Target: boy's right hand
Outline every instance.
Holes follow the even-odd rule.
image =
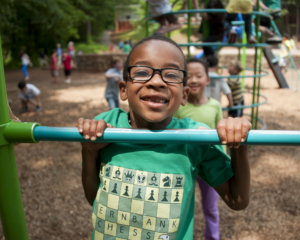
[[[110,124],[105,122],[104,120],[100,120],[98,121],[94,119],[93,120],[87,119],[79,118],[77,123],[78,131],[83,134],[83,135],[86,140],[90,139],[91,141],[95,141],[97,138],[102,136],[105,129],[108,128],[114,128]],[[82,142],[82,147],[85,148],[92,150],[98,150],[102,149],[108,145],[110,144],[108,143],[98,143]]]

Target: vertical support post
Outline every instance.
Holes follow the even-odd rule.
[[[190,43],[191,41],[190,36],[191,38],[191,21],[190,23],[191,17],[190,13],[188,13],[188,21],[187,36],[187,42]],[[192,7],[192,5],[191,1],[193,0],[188,0],[188,9],[189,11]],[[187,57],[189,60],[190,56],[190,47],[188,47],[188,52]]]
[[[259,42],[259,30],[260,20],[260,16],[256,16],[256,24],[255,28],[256,32],[256,41]],[[255,53],[254,70],[254,75],[258,74],[257,73],[257,61],[258,53],[257,55],[258,49],[258,47],[255,47]],[[252,104],[255,104],[256,86],[256,77],[254,77],[253,88]],[[253,127],[254,119],[255,109],[256,108],[252,107],[251,116],[251,123]],[[257,1],[257,10],[259,13],[260,9],[260,4],[259,6],[260,1]]]
[[[244,47],[246,46],[242,47],[243,51],[242,58],[242,62],[241,62],[244,69],[246,68],[246,47]],[[242,42],[243,44],[247,44],[247,38],[245,30],[245,25],[244,23],[243,37]],[[241,86],[243,91],[245,90],[244,77],[242,77]],[[246,75],[245,74],[245,70],[242,71],[242,76]]]
[[[259,74],[261,74],[262,63],[262,59],[263,49],[261,48],[260,47],[259,63]],[[260,82],[261,78],[259,75],[258,81],[257,92],[257,96],[256,103],[260,102],[259,101],[260,87],[261,80]],[[256,112],[255,116],[256,114],[255,123],[255,129],[257,129],[258,117],[259,106],[257,106],[256,108]],[[260,42],[262,42],[262,35],[260,38]]]
[[[0,136],[0,206],[0,216],[5,237],[5,239],[10,240],[29,240],[28,235],[23,207],[19,182],[14,152],[14,148],[13,144],[8,144],[3,141],[3,136]],[[5,81],[4,76],[4,71],[2,55],[2,49],[1,36],[0,39],[0,129],[10,122],[8,107]],[[0,131],[0,134],[3,134],[3,131]]]
[[[146,32],[145,33],[147,38],[149,35],[149,20],[150,19],[146,18],[145,27]],[[149,5],[148,1],[146,1],[145,6],[145,16],[147,17],[149,14]]]

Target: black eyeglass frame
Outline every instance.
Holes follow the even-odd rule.
[[[128,66],[127,70],[129,74],[130,79],[133,80],[142,82],[146,82],[150,80],[151,80],[154,75],[156,71],[158,71],[163,81],[167,83],[174,83],[179,84],[184,82],[184,78],[185,79],[187,75],[187,71],[181,69],[173,68],[167,68],[157,69],[147,66],[143,66],[138,65],[134,66]],[[149,79],[145,80],[138,80],[131,77],[131,69],[134,67],[142,67],[149,68],[153,70],[152,74]],[[170,82],[165,80],[162,75],[162,70],[166,70],[164,69],[180,70],[179,71],[183,72],[184,75],[182,81],[180,82]]]

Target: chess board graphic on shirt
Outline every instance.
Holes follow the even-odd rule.
[[[107,164],[102,164],[100,172],[101,185],[98,190],[92,213],[92,220],[94,229],[92,239],[99,240],[129,240],[157,240],[161,239],[168,240],[175,240],[180,220],[181,209],[184,187],[184,175],[178,174],[155,173],[119,167]]]

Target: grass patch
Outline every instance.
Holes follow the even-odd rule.
[[[76,49],[76,53],[78,53],[78,51],[82,51],[84,53],[99,53],[101,51],[107,51],[109,50],[109,46],[97,43],[88,43],[90,44],[84,43],[80,43],[75,45]]]

